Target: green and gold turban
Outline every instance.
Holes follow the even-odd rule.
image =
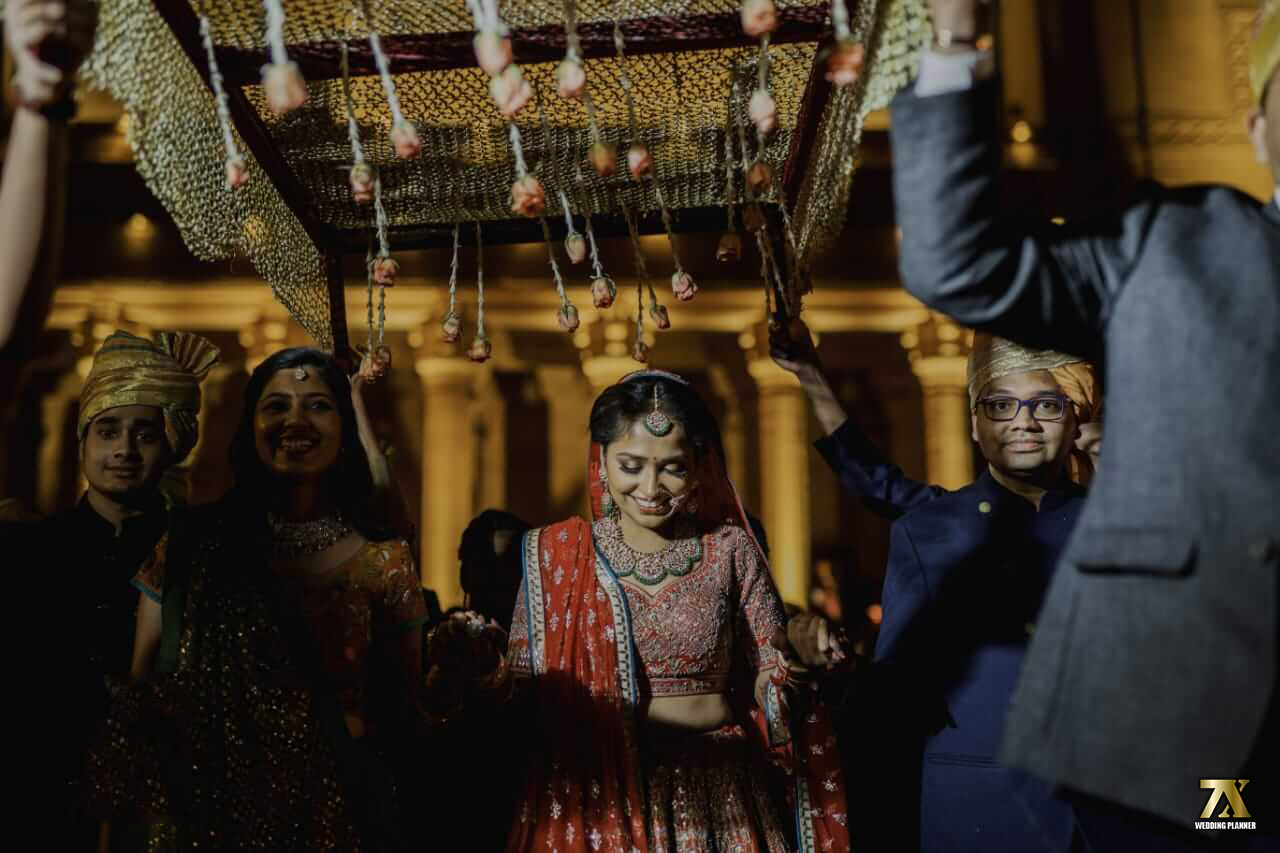
[[[219,350],[206,339],[196,334],[177,332],[158,332],[152,341],[118,330],[108,337],[95,356],[81,393],[77,435],[82,440],[92,420],[108,409],[133,405],[153,406],[162,410],[167,440],[177,462],[182,461],[195,445],[198,437],[198,416],[201,404],[200,382],[218,362]]]
[[[1267,0],[1262,5],[1254,32],[1254,39],[1250,49],[1249,62],[1250,80],[1255,98],[1260,101],[1268,83],[1280,64],[1280,0]]]

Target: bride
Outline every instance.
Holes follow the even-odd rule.
[[[509,645],[511,667],[526,680],[534,702],[526,728],[533,759],[527,768],[508,851],[770,851],[848,849],[847,819],[835,740],[812,686],[770,643],[786,622],[764,555],[726,474],[718,426],[706,405],[683,378],[659,370],[632,373],[602,393],[592,406],[588,474],[593,523],[574,518],[526,533],[523,544],[523,584],[518,596]]]

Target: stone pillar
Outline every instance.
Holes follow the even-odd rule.
[[[494,377],[491,361],[479,369],[475,376],[475,400],[472,405],[470,421],[475,442],[473,457],[476,461],[478,477],[473,503],[473,507],[506,509],[507,503],[506,478],[507,449],[506,444],[507,428],[506,405]]]
[[[558,518],[567,513],[578,513],[588,518],[585,483],[589,440],[588,426],[590,410],[594,396],[581,371],[571,365],[540,365],[534,369],[541,396],[546,401],[548,424],[547,434],[549,510]]]
[[[67,421],[74,409],[82,388],[83,378],[78,371],[69,371],[63,375],[55,388],[40,401],[43,438],[38,453],[36,509],[45,516],[65,508],[60,502],[68,476],[76,477],[76,487],[73,499],[77,499],[87,485],[79,466],[78,444],[74,455],[77,461],[74,471],[67,471],[63,464],[67,453],[66,441],[75,441],[75,436],[67,434]]]
[[[627,374],[646,366],[631,357],[631,337],[634,333],[634,324],[628,321],[600,319],[583,325],[575,335],[575,343],[581,351],[582,370],[591,386],[592,399]],[[646,331],[646,340],[652,343],[652,334]]]
[[[418,359],[416,366],[423,392],[422,455],[422,485],[420,530],[422,583],[436,592],[443,608],[462,604],[462,592],[458,576],[457,549],[461,534],[472,517],[475,489],[474,451],[470,412],[476,366],[457,356],[429,355]]]
[[[767,333],[761,328],[754,337],[756,343],[748,353],[748,369],[759,390],[759,460],[762,521],[768,537],[773,573],[783,599],[788,603],[803,606],[807,603],[812,565],[812,549],[808,419],[808,401],[796,378],[776,365],[767,355]]]
[[[950,489],[958,489],[972,482],[974,477],[970,414],[966,377],[967,356],[972,334],[938,314],[928,321],[902,334],[901,343],[908,352],[911,367],[922,387],[927,478],[929,482]]]
[[[721,364],[709,364],[706,370],[714,392],[724,404],[724,413],[719,423],[725,454],[726,467],[731,478],[739,490],[745,489],[748,466],[747,453],[746,416],[728,370]]]

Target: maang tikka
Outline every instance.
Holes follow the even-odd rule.
[[[661,409],[659,403],[659,386],[654,384],[654,398],[652,411],[645,417],[643,422],[646,429],[653,435],[657,437],[663,437],[670,433],[674,427],[674,423]]]

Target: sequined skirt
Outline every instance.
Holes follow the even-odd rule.
[[[748,738],[740,726],[731,724],[707,733],[694,733],[650,727],[643,732],[641,750],[645,772],[651,853],[785,853],[794,848],[787,841],[791,834],[783,819],[784,803],[769,784],[775,774],[763,758],[752,753]]]

